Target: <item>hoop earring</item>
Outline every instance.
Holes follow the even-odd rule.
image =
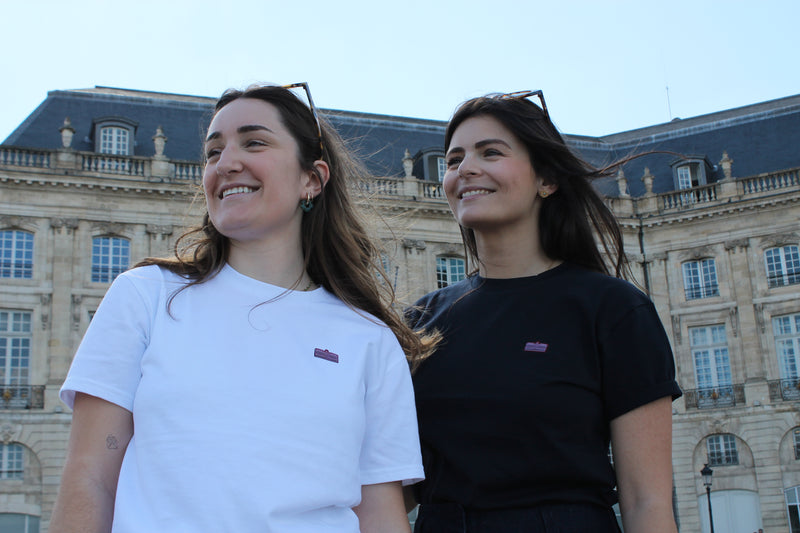
[[[306,199],[300,201],[300,207],[305,213],[309,213],[313,208],[314,206],[310,192],[309,192]]]

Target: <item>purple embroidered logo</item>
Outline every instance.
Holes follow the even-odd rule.
[[[530,352],[538,352],[542,353],[547,351],[548,345],[544,343],[538,342],[528,342],[525,346],[525,351]]]
[[[320,349],[315,347],[314,353],[314,357],[320,358],[331,362],[338,363],[339,361],[339,356],[336,354],[327,350]]]

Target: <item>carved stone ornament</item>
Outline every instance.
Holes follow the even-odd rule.
[[[80,326],[81,303],[84,296],[80,295],[73,294],[71,298],[72,304],[72,326],[73,330],[78,331]]]
[[[77,218],[67,218],[55,217],[50,219],[50,224],[51,228],[58,229],[65,228],[69,230],[73,230],[78,228],[79,222]]]
[[[408,250],[415,249],[420,251],[426,249],[427,245],[424,240],[418,240],[403,238],[402,243],[403,247]]]
[[[102,222],[100,223],[95,223],[93,226],[93,233],[97,235],[101,234],[108,235],[124,235],[125,225],[118,223]]]
[[[173,231],[173,225],[166,225],[146,224],[146,232],[151,235],[172,235]]]
[[[13,438],[18,432],[18,428],[16,428],[12,425],[7,423],[0,427],[0,438],[5,445],[10,444]]]
[[[765,333],[765,325],[763,313],[763,304],[757,303],[753,304],[755,315],[756,321],[761,333]]]
[[[62,146],[65,149],[70,149],[74,134],[76,131],[71,125],[70,117],[66,117],[62,126],[59,130],[61,134]]]
[[[413,160],[408,149],[406,149],[402,161],[405,177],[408,178],[413,177],[412,173],[413,169]]]
[[[647,195],[653,195],[653,185],[654,177],[651,173],[649,168],[645,166],[644,174],[641,179],[644,184]]]
[[[165,135],[163,131],[162,126],[158,125],[156,133],[152,138],[154,144],[155,154],[156,158],[164,158],[164,153],[165,145],[168,139]]]
[[[671,318],[673,331],[673,335],[676,343],[678,345],[682,344],[681,329],[681,319],[679,315],[673,315]]]
[[[719,163],[723,171],[724,179],[731,179],[732,175],[732,169],[733,159],[730,158],[727,151],[723,151],[722,158]]]
[[[732,332],[734,337],[738,337],[739,328],[738,311],[738,307],[731,307],[729,310],[729,317],[730,319]]]
[[[41,324],[42,330],[47,330],[49,325],[50,313],[50,304],[52,299],[51,294],[40,294],[41,312]]]
[[[763,248],[767,248],[777,246],[782,246],[790,244],[797,244],[800,240],[797,233],[791,232],[776,234],[764,237],[762,241]]]
[[[684,260],[697,260],[714,256],[713,250],[708,246],[699,247],[684,251],[681,255]]]
[[[750,244],[749,239],[745,238],[740,239],[725,241],[724,246],[727,251],[737,248],[748,248]]]

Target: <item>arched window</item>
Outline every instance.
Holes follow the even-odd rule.
[[[32,233],[16,230],[4,230],[0,232],[0,277],[5,278],[14,278],[31,279],[33,270],[33,245],[34,241]]]
[[[92,245],[92,267],[91,282],[97,282],[108,283],[112,281],[120,274],[129,268],[130,258],[130,243],[127,239],[116,237],[94,237]]]

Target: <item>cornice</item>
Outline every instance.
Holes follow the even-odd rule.
[[[0,184],[32,187],[40,189],[48,189],[57,188],[61,190],[68,189],[83,189],[138,194],[184,196],[191,197],[196,195],[199,187],[193,183],[151,183],[144,181],[101,180],[83,181],[56,179],[49,179],[41,176],[35,177],[16,177],[0,174]]]

